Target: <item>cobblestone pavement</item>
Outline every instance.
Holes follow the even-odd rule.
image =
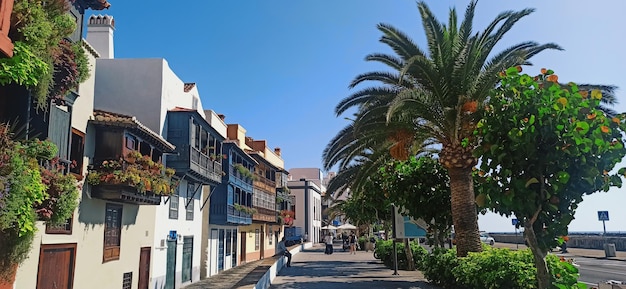
[[[437,289],[439,288],[429,284],[419,271],[399,271],[397,275],[393,275],[394,271],[387,268],[378,260],[374,258],[372,252],[359,251],[355,254],[350,254],[341,250],[341,245],[336,243],[333,255],[325,255],[323,245],[317,245],[293,256],[292,267],[282,269],[274,280],[270,289],[321,289],[344,288],[348,289],[355,288],[362,289],[366,288],[379,289]]]

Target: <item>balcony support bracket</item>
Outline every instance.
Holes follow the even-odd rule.
[[[209,194],[205,200],[204,200],[202,205],[200,209],[202,212],[202,210],[205,206],[207,202],[208,201],[215,190],[216,188],[216,186],[212,186],[211,190]]]
[[[188,208],[189,204],[194,200],[196,195],[200,189],[204,186],[202,185],[198,185],[200,186],[196,186],[195,190],[192,196],[191,197],[187,196],[187,201],[185,205],[185,208]]]

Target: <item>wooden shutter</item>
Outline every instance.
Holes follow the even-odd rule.
[[[69,160],[68,152],[68,148],[70,128],[70,113],[54,105],[50,106],[49,127],[49,131],[48,138],[57,146],[59,150],[58,155],[61,160]]]

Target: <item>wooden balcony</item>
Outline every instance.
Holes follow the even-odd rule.
[[[217,183],[221,183],[223,174],[221,160],[215,160],[206,154],[202,152],[196,148],[190,146],[189,168],[196,173]]]
[[[268,208],[263,208],[255,206],[256,207],[254,207],[257,211],[258,212],[252,215],[252,219],[253,221],[272,222],[272,223],[277,222],[277,214],[276,210],[266,209]]]
[[[252,178],[242,175],[237,169],[236,170],[232,164],[229,169],[229,180],[234,184],[238,186],[244,190],[245,191],[252,192],[253,188],[252,182],[253,184]]]
[[[144,193],[140,193],[137,188],[127,184],[109,184],[103,183],[98,185],[92,186],[91,197],[111,201],[121,202],[130,204],[143,205],[159,205],[161,202],[161,196],[148,192]]]
[[[254,187],[255,187],[263,191],[268,192],[275,194],[276,190],[276,182],[273,181],[259,175],[256,175],[257,179],[253,181]]]
[[[248,225],[252,224],[252,218],[251,214],[244,212],[239,211],[234,208],[234,205],[228,205],[226,219],[227,223],[234,224],[244,225]]]

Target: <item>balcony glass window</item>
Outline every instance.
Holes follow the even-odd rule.
[[[169,218],[172,219],[178,219],[179,198],[179,187],[177,187],[174,193],[170,196],[169,205]]]
[[[70,172],[82,176],[83,170],[84,146],[84,140],[85,134],[75,129],[72,129],[71,143],[70,156],[70,161],[73,163],[70,167]]]
[[[186,220],[193,220],[194,218],[194,195],[196,188],[195,184],[191,183],[188,183],[187,190],[187,195],[185,204],[186,206]]]

